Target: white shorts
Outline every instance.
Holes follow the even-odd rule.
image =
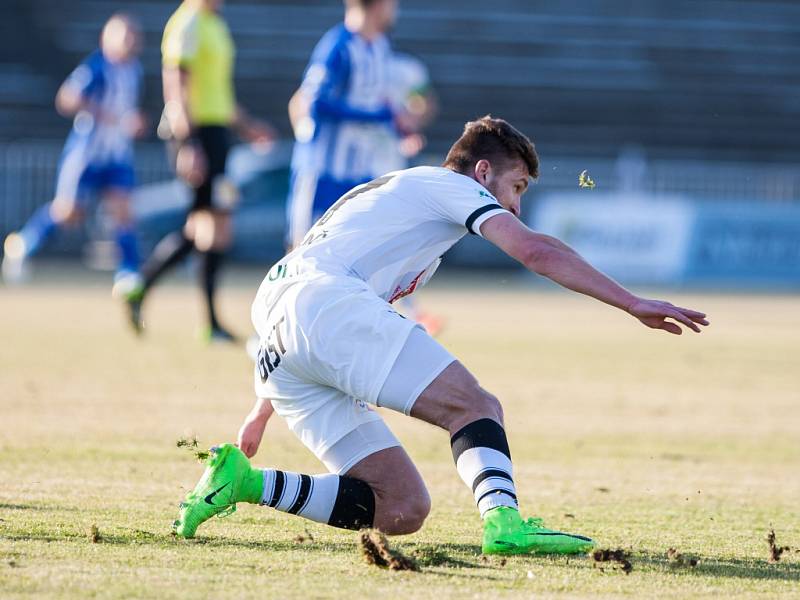
[[[378,297],[363,281],[351,277],[325,276],[309,281],[300,281],[288,286],[276,301],[268,303],[263,296],[257,297],[252,310],[253,322],[261,340],[255,370],[255,392],[258,397],[270,400],[275,410],[304,444],[333,472],[342,473],[370,454],[400,444],[370,405],[383,406],[408,414],[418,396],[455,358],[415,323],[401,316],[386,302]]]

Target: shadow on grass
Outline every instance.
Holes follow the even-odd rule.
[[[721,558],[698,556],[699,561],[696,567],[676,566],[667,559],[665,555],[648,552],[633,552],[631,559],[635,570],[644,566],[654,570],[683,574],[691,576],[704,576],[758,580],[773,580],[800,581],[800,564],[793,562],[784,562],[772,563],[765,559]]]
[[[56,510],[54,509],[50,509],[45,506],[38,506],[34,504],[7,504],[4,502],[0,502],[0,510]]]

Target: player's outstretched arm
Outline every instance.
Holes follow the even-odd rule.
[[[636,296],[616,282],[593,267],[574,250],[554,237],[532,231],[511,214],[501,214],[490,218],[481,225],[481,234],[511,257],[517,260],[532,272],[542,275],[571,290],[585,294],[629,313],[650,328],[661,329],[677,335],[683,333],[679,323],[696,332],[700,332],[700,325],[709,325],[704,313],[672,305],[668,302],[646,299]]]
[[[253,408],[247,416],[238,433],[237,441],[237,445],[248,458],[253,457],[257,452],[262,439],[266,425],[274,411],[270,401],[266,399],[258,398]]]

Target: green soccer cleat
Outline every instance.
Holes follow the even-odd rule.
[[[141,285],[132,289],[123,295],[121,297],[125,304],[126,319],[131,328],[136,335],[141,335],[144,330],[144,322],[142,316],[142,305],[144,298],[144,287]]]
[[[485,516],[482,549],[483,554],[577,554],[589,552],[595,546],[594,541],[587,537],[551,530],[543,527],[541,519],[530,518],[524,522],[516,509],[501,506],[490,510]]]
[[[237,447],[231,444],[211,447],[205,471],[193,491],[187,494],[185,501],[181,503],[179,519],[174,522],[173,529],[177,535],[188,539],[194,537],[197,527],[207,520],[216,515],[223,517],[235,511],[237,502],[259,503],[263,490],[263,472],[252,468],[248,459]]]

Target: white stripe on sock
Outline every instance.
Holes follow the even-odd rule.
[[[308,497],[297,515],[321,523],[328,523],[338,495],[339,485],[339,476],[334,474],[311,475],[311,484]],[[302,481],[301,474],[283,471],[284,479],[283,491],[275,509],[286,513],[294,505],[298,498]],[[263,469],[264,481],[264,488],[260,502],[263,505],[268,505],[274,495],[276,482],[276,469]]]
[[[281,499],[275,509],[285,512],[291,508],[299,495],[301,483],[301,478],[299,474],[284,471],[285,479],[285,485],[284,492]]]
[[[488,510],[501,506],[505,506],[517,509],[519,504],[510,496],[501,492],[490,494],[478,502],[478,508],[482,519]]]
[[[262,495],[260,500],[260,504],[265,505],[271,500],[274,489],[275,481],[275,471],[272,469],[263,469],[262,471],[264,480]]]
[[[474,494],[476,502],[480,499],[482,495],[491,490],[495,489],[506,490],[516,494],[514,483],[505,478],[495,477],[490,477],[481,482],[475,489]]]
[[[504,471],[513,477],[513,466],[510,459],[506,455],[499,451],[484,447],[475,447],[464,451],[457,459],[456,467],[459,474],[466,485],[471,489],[474,481],[478,474],[486,469],[498,469]]]
[[[333,510],[337,497],[339,486],[339,476],[334,474],[325,474],[312,476],[312,486],[311,493],[304,508],[298,514],[298,515],[320,523],[327,523]]]

